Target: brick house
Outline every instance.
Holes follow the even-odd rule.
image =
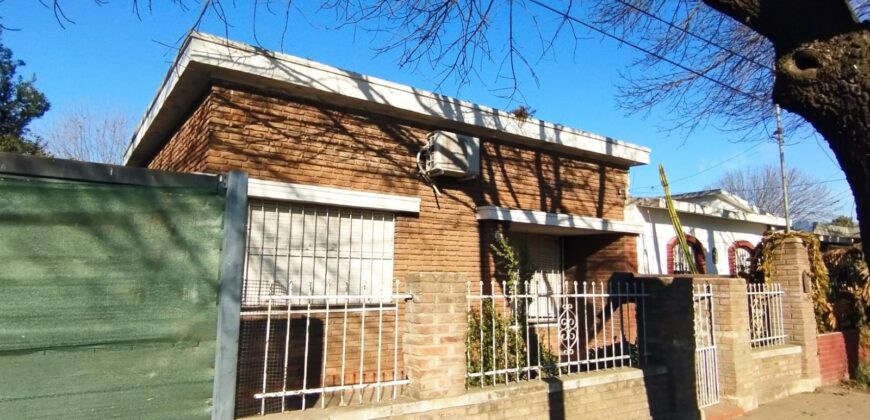
[[[566,281],[605,282],[616,272],[636,272],[637,238],[644,226],[624,219],[629,168],[648,163],[649,149],[532,118],[519,119],[505,112],[208,35],[193,33],[185,42],[134,136],[125,158],[126,165],[186,172],[220,173],[237,169],[249,173],[249,227],[247,273],[243,280],[242,319],[237,414],[284,410],[287,397],[306,406],[330,403],[327,387],[344,398],[380,398],[381,387],[373,390],[364,386],[375,382],[391,393],[407,383],[401,348],[405,344],[400,294],[406,290],[405,277],[414,272],[460,272],[472,293],[497,275],[490,244],[498,231],[528,246],[538,271],[534,278],[540,287],[558,287]],[[466,171],[455,177],[435,169],[425,178],[418,168],[421,150],[430,165],[438,148],[456,153],[450,144],[438,145],[438,140],[464,147],[461,159]],[[281,320],[274,315],[277,300],[287,315]],[[298,300],[304,297],[320,296],[317,304]],[[330,307],[346,310],[329,319]],[[295,322],[299,313],[305,313],[304,322]]]

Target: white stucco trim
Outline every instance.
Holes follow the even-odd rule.
[[[285,54],[270,51],[218,37],[194,32],[190,34],[143,119],[138,126],[125,155],[125,164],[139,164],[143,157],[136,151],[146,143],[166,141],[166,134],[154,135],[148,134],[159,113],[178,113],[166,118],[167,127],[189,109],[193,91],[205,87],[209,78],[241,81],[265,86],[271,83],[282,89],[303,92],[319,101],[369,109],[390,109],[392,114],[464,130],[474,135],[485,135],[535,146],[555,148],[566,153],[575,153],[631,166],[649,163],[649,148],[531,118],[520,121],[507,112],[368,76],[344,70]],[[153,149],[156,145],[149,145],[145,148]],[[166,131],[165,126],[156,131]]]
[[[389,211],[394,212],[419,213],[421,200],[417,197],[392,195],[345,189],[255,179],[251,178],[248,183],[248,196],[254,198],[301,202],[328,205]]]
[[[493,206],[483,206],[477,208],[477,220],[489,220],[508,221],[514,223],[527,224],[553,228],[561,228],[570,230],[606,233],[621,233],[638,234],[642,233],[644,228],[643,224],[614,220],[568,214],[552,213],[537,211],[505,208]]]
[[[686,213],[734,220],[738,220],[780,227],[784,227],[786,223],[784,218],[779,217],[767,214],[760,214],[738,211],[734,211],[688,202],[673,200],[675,210],[679,213]],[[633,204],[640,207],[659,209],[666,210],[666,205],[663,197],[653,202],[646,201]]]

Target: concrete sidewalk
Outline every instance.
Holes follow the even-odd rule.
[[[795,395],[760,407],[739,418],[757,420],[828,419],[836,420],[847,419],[870,419],[870,392],[843,387],[823,387],[814,392]]]

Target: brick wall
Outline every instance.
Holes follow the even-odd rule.
[[[753,393],[759,404],[764,404],[794,394],[794,383],[801,380],[801,353],[785,354],[777,353],[777,349],[770,350],[758,349],[753,351],[754,370],[742,373],[754,379],[754,386]]]
[[[524,146],[511,145],[493,141],[485,141],[482,147],[481,160],[482,182],[482,204],[512,208],[530,209],[556,213],[566,213],[619,220],[623,220],[627,168],[618,168],[556,153],[543,151]]]
[[[429,419],[444,418],[467,419],[527,419],[531,418],[636,419],[660,418],[668,414],[668,407],[661,403],[668,401],[665,369],[652,368],[645,371],[625,368],[609,371],[580,374],[544,382],[540,381],[470,390],[462,395],[421,401],[399,402],[388,405],[344,407],[293,413],[293,418],[300,419],[392,418],[399,419]],[[288,418],[280,415],[263,417],[269,419]]]
[[[828,333],[818,335],[818,353],[821,375],[823,384],[835,384],[850,378],[859,363],[870,363],[870,347],[860,347],[857,330]]]
[[[857,349],[857,335],[854,330],[847,332],[837,332],[818,335],[819,356],[820,370],[823,384],[835,384],[841,381],[849,378],[850,367],[848,350],[851,344]]]
[[[191,114],[176,130],[166,144],[147,166],[152,169],[167,170],[182,172],[206,172],[206,167],[205,157],[208,152],[209,143],[208,138],[210,133],[209,120],[212,100],[206,96],[199,105],[194,108]]]
[[[216,85],[148,166],[153,168],[217,173],[237,169],[246,171],[254,178],[420,197],[421,209],[418,215],[399,214],[396,219],[394,276],[401,279],[408,271],[443,271],[444,266],[463,273],[476,284],[483,272],[493,272],[491,268],[481,266],[481,261],[490,262],[489,247],[482,246],[481,227],[474,214],[478,205],[493,205],[622,220],[628,169],[482,138],[482,176],[472,181],[437,180],[443,196],[439,197],[416,174],[415,154],[424,143],[426,134],[437,127],[334,106],[329,106],[233,86]],[[609,276],[612,271],[634,271],[636,260],[634,237],[610,235],[583,253],[589,262],[580,272],[590,279]]]
[[[607,381],[608,376],[618,378],[619,371],[585,375],[599,378],[600,385],[581,386],[573,389],[561,389],[583,381],[583,375],[562,381],[558,380],[549,383],[543,382],[536,382],[500,387],[495,390],[472,390],[466,398],[474,401],[476,394],[487,395],[486,401],[481,403],[400,415],[391,417],[407,419],[432,418],[491,419],[522,419],[547,417],[557,418],[611,419],[615,418],[648,419],[668,413],[667,408],[659,403],[668,400],[664,374],[653,374],[647,377]],[[634,373],[643,373],[635,369]]]
[[[713,315],[720,401],[735,405],[739,410],[751,410],[762,404],[790,395],[812,390],[816,380],[806,370],[807,343],[796,338],[782,346],[755,348],[750,345],[749,320],[745,279],[740,278],[697,275],[693,276],[663,277],[643,276],[649,295],[647,302],[651,310],[647,312],[648,344],[652,362],[666,366],[669,372],[670,392],[675,412],[690,413],[697,405],[695,377],[697,373],[695,364],[696,348],[693,320],[692,287],[701,284],[711,284],[714,300]],[[814,326],[814,319],[796,318],[805,311],[802,303],[795,302],[792,306],[784,306],[784,316],[797,330],[805,321]],[[800,255],[796,249],[788,254],[789,261],[794,262]],[[786,293],[799,294],[794,289]],[[802,255],[806,258],[805,249]]]
[[[420,214],[397,214],[395,221],[394,262],[393,277],[403,281],[410,272],[450,271],[460,274],[476,288],[481,280],[495,275],[495,263],[489,246],[496,230],[510,231],[509,223],[478,222],[475,209],[483,204],[622,220],[628,169],[482,138],[481,177],[467,181],[438,178],[439,196],[417,176],[415,155],[426,142],[426,133],[439,128],[427,124],[302,100],[219,83],[210,90],[149,164],[150,168],[217,173],[243,169],[252,178],[419,197],[421,201]],[[576,275],[590,281],[606,281],[613,271],[634,271],[637,253],[633,236],[608,235],[577,237],[582,249],[576,256]],[[262,363],[261,351],[253,346],[241,359],[245,372]],[[332,347],[323,361],[335,368],[340,362],[340,356]],[[330,327],[326,342],[342,342],[341,329]],[[325,384],[331,384],[342,376],[330,370]],[[366,324],[366,337],[375,336],[377,325]],[[400,354],[404,354],[404,328],[399,329]],[[404,375],[409,372],[401,360],[396,369]],[[403,310],[398,318],[399,326],[407,324]],[[262,375],[247,381],[255,385],[262,381]],[[376,375],[375,370],[367,368],[361,375]],[[258,402],[249,400],[250,410]],[[399,288],[403,292],[408,285],[402,283]],[[294,331],[293,337],[305,336]],[[260,335],[250,339],[265,340]]]
[[[637,256],[636,237],[628,235],[591,235],[587,236],[578,236],[567,238],[565,242],[565,263],[567,279],[580,282],[605,282],[609,280],[611,275],[616,272],[626,273],[637,272]]]

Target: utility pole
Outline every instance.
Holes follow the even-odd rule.
[[[785,230],[788,234],[791,230],[791,222],[789,206],[788,192],[784,154],[784,145],[780,106],[775,103],[775,109],[777,128],[776,135],[779,148],[781,175],[786,225]]]

